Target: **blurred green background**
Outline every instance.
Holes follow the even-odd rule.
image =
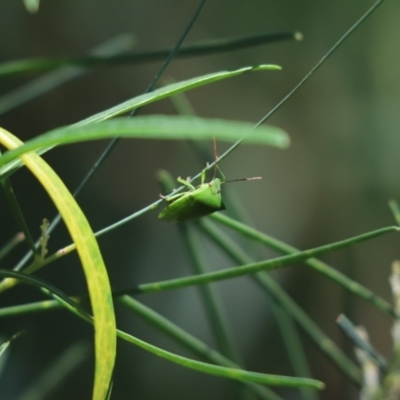
[[[256,228],[304,250],[393,224],[387,203],[390,198],[400,199],[398,180],[400,139],[399,53],[398,48],[400,2],[387,1],[333,56],[292,99],[268,121],[288,131],[293,143],[286,151],[243,145],[220,165],[228,179],[259,175],[264,179],[259,182],[232,184],[227,190],[242,200]],[[304,34],[303,42],[285,42],[217,55],[174,61],[165,75],[180,80],[216,71],[263,63],[282,64],[283,71],[248,74],[189,92],[188,97],[198,115],[256,122],[283,98],[373,2],[364,0],[353,1],[221,0],[208,1],[184,44],[226,37],[236,37],[260,33],[298,30]],[[21,1],[0,0],[1,61],[32,57],[79,55],[119,34],[134,34],[136,51],[173,47],[199,2],[195,1],[43,1],[38,15],[27,14]],[[167,169],[175,176],[192,176],[203,168],[187,143],[123,140],[117,147],[78,199],[96,231],[157,200],[160,189],[155,177],[159,168]],[[58,126],[70,124],[144,92],[162,62],[154,62],[141,65],[101,67],[32,101],[0,115],[0,125],[25,140]],[[158,221],[156,210],[99,239],[113,287],[118,288],[189,274],[187,256],[175,225]],[[92,341],[92,328],[64,311],[1,320],[0,332],[5,338],[21,329],[28,332],[12,346],[0,381],[0,399],[14,399],[40,376],[66,347],[77,340]],[[120,342],[112,399],[216,399],[237,398],[235,383],[189,371]],[[349,355],[353,351],[335,325],[336,316],[343,311],[356,323],[367,327],[374,345],[386,355],[391,351],[390,319],[363,302],[348,296],[341,288],[297,265],[274,274],[291,295]],[[268,373],[293,374],[283,344],[264,295],[246,277],[218,284],[238,343],[248,369]],[[398,255],[398,238],[393,234],[323,258],[329,263],[390,301],[388,278],[391,263]],[[137,298],[208,343],[214,345],[196,288],[143,296]],[[91,142],[52,150],[45,157],[73,191],[107,143]],[[37,234],[43,217],[51,218],[56,213],[39,184],[23,169],[15,174],[12,181],[31,230]],[[358,398],[357,392],[305,338],[314,377],[328,383],[320,399]],[[83,293],[86,284],[75,254],[37,274],[71,294]],[[93,368],[91,355],[48,399],[86,399],[90,396]],[[191,356],[172,342],[124,312],[117,315],[121,329],[168,350]],[[41,299],[33,289],[20,287],[2,297],[3,306]],[[0,199],[1,243],[18,230],[3,198]],[[31,75],[0,79],[1,96],[35,77]],[[203,243],[213,269],[232,266],[210,245]],[[141,113],[175,113],[171,103],[167,100],[142,109]],[[59,228],[50,239],[51,252],[70,242],[68,235]],[[21,244],[19,253],[8,258],[4,268],[11,268],[25,250]],[[297,391],[279,391],[285,399],[298,399]],[[221,154],[227,145],[221,143],[218,150]]]

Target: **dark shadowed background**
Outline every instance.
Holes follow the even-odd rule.
[[[293,145],[287,150],[242,145],[220,166],[228,178],[262,175],[261,182],[231,184],[228,191],[240,198],[257,228],[304,250],[393,224],[387,203],[390,198],[400,199],[399,175],[400,125],[399,67],[400,2],[387,1],[333,56],[292,99],[268,121],[288,131]],[[208,0],[185,43],[295,29],[305,34],[303,42],[285,42],[217,55],[174,61],[165,75],[178,81],[216,71],[263,63],[282,64],[283,71],[248,74],[186,93],[198,115],[256,122],[287,94],[373,2],[369,1]],[[79,55],[117,35],[129,33],[135,36],[135,51],[173,47],[195,9],[199,1],[115,1],[73,0],[58,2],[43,0],[38,15],[27,14],[21,1],[0,0],[1,61],[32,57]],[[160,189],[155,177],[159,168],[169,169],[173,176],[195,175],[203,167],[187,144],[180,142],[128,140],[121,141],[78,199],[94,230],[100,229],[157,200]],[[49,129],[75,122],[144,92],[162,62],[154,62],[141,65],[100,67],[32,101],[0,115],[0,125],[25,141]],[[187,254],[175,225],[158,221],[157,209],[98,239],[114,288],[120,288],[189,274]],[[84,340],[91,346],[92,328],[64,311],[0,320],[0,332],[5,338],[22,329],[27,333],[12,345],[0,383],[0,399],[16,399],[72,342]],[[187,370],[119,341],[113,399],[235,399],[235,383]],[[248,369],[268,373],[293,374],[277,328],[264,295],[247,277],[218,283],[236,339]],[[347,295],[343,289],[297,265],[274,274],[293,297],[341,347],[353,353],[334,323],[339,313],[346,312],[356,323],[366,326],[376,347],[386,355],[391,349],[390,333],[391,321],[368,304]],[[391,263],[398,255],[398,238],[392,234],[323,258],[328,262],[390,301],[388,278]],[[141,296],[137,298],[209,344],[214,344],[196,288]],[[44,156],[73,191],[108,142],[98,141],[54,149]],[[52,218],[56,212],[39,184],[23,169],[11,179],[32,232],[38,235],[42,217]],[[304,337],[314,376],[328,383],[322,399],[357,398],[357,392]],[[72,295],[86,291],[83,273],[75,254],[37,274]],[[93,368],[91,355],[49,399],[89,399],[91,391]],[[155,345],[186,356],[192,356],[135,317],[119,311],[117,325],[128,332]],[[20,287],[2,296],[2,306],[42,299],[33,288]],[[19,231],[2,196],[0,202],[1,244]],[[33,78],[32,75],[0,79],[1,96]],[[208,259],[214,269],[231,267],[231,263],[205,242]],[[175,113],[169,99],[142,109],[141,114]],[[51,235],[50,250],[54,251],[70,241],[61,227]],[[12,268],[25,250],[21,244],[19,251],[7,258],[1,268]],[[297,399],[297,391],[279,391],[285,399]],[[228,147],[220,142],[219,153]]]

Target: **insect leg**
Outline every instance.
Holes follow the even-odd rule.
[[[218,170],[221,176],[223,182],[224,181],[226,180],[226,177],[218,165],[216,167]]]
[[[196,188],[191,184],[191,183],[186,180],[185,180],[180,177],[179,178],[178,176],[177,181],[180,183],[188,187],[193,190]]]
[[[206,169],[202,170],[201,175],[201,184],[205,184],[204,183],[206,176],[206,170],[204,170]],[[208,168],[208,164],[207,162],[207,166]]]
[[[186,194],[187,193],[180,193],[173,195],[169,196],[165,196],[161,194],[159,195],[161,199],[168,201],[171,201],[176,199]]]

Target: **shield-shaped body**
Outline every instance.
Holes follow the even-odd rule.
[[[185,193],[175,199],[159,214],[159,218],[168,221],[173,221],[177,222],[190,220],[202,217],[210,214],[216,211],[225,210],[221,195],[221,183],[220,179],[216,178],[209,183],[202,184],[196,188]]]

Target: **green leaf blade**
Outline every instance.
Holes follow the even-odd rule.
[[[204,85],[240,75],[247,72],[273,70],[280,70],[281,66],[265,64],[266,65],[250,66],[241,68],[231,71],[222,71],[193,78],[168,85],[148,93],[143,94],[104,111],[87,118],[73,125],[74,126],[80,126],[92,123],[104,121],[143,106],[150,104],[154,102]],[[20,161],[14,161],[11,165],[5,168],[0,168],[0,179],[7,174],[8,176],[22,165]],[[37,153],[42,154],[48,151],[50,148],[43,148]],[[7,65],[1,67],[0,76],[1,76],[3,69],[7,70]],[[10,66],[11,72],[17,67]]]
[[[155,115],[132,118],[120,118],[100,123],[83,126],[71,126],[53,130],[28,141],[23,145],[4,154],[0,159],[0,167],[27,152],[37,150],[46,147],[114,137],[127,137],[145,139],[165,139],[182,140],[186,139],[195,140],[210,140],[214,137],[220,141],[232,142],[245,138],[245,143],[268,145],[279,148],[286,148],[290,142],[288,135],[281,129],[269,126],[264,126],[254,129],[251,123],[200,118],[191,116],[174,116]],[[4,169],[1,173],[5,173],[8,169]]]
[[[212,83],[237,76],[244,73],[262,71],[275,70],[279,70],[282,68],[277,65],[264,64],[262,65],[244,67],[231,71],[222,71],[205,75],[174,83],[144,94],[138,96],[109,109],[94,115],[78,123],[78,125],[85,125],[89,123],[98,122],[117,116],[130,111],[136,108],[142,107],[149,104],[172,96],[176,94],[190,90]]]
[[[41,157],[34,153],[21,155],[24,162],[46,190],[62,216],[64,221],[75,244],[85,273],[94,317],[95,333],[95,351],[96,355],[95,380],[93,391],[93,399],[104,399],[109,387],[115,362],[116,348],[116,325],[110,284],[105,266],[94,234],[85,216],[73,197],[59,177]],[[23,144],[20,140],[0,127],[0,143],[9,148],[14,148]]]

